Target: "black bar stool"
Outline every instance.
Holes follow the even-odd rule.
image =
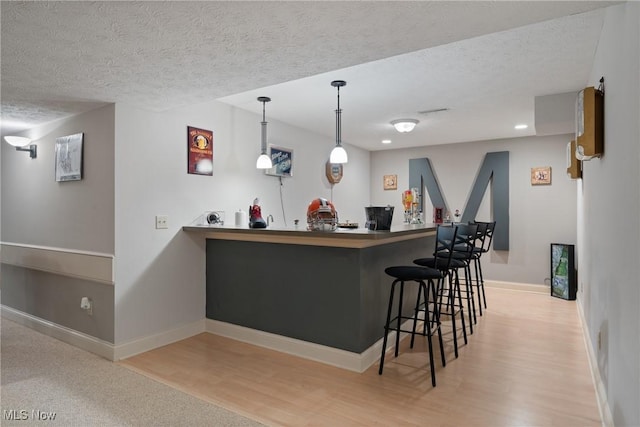
[[[465,267],[465,263],[461,260],[453,259],[454,247],[456,243],[457,229],[457,225],[448,226],[438,225],[436,232],[436,241],[435,250],[432,257],[424,258],[420,258],[413,261],[416,264],[425,267],[434,268],[440,271],[443,277],[439,291],[439,302],[440,306],[439,311],[440,316],[446,315],[450,316],[452,325],[454,350],[455,357],[458,358],[458,333],[456,323],[456,317],[460,313],[464,343],[468,342],[465,322],[464,311],[457,269]],[[446,296],[446,303],[443,310],[443,296]],[[448,286],[445,289],[445,282]]]
[[[485,222],[473,221],[480,227],[484,227],[484,234],[481,241],[482,243],[474,249],[474,262],[476,266],[476,276],[477,278],[476,283],[479,294],[481,291],[485,310],[487,308],[486,297],[485,293],[483,276],[481,264],[481,258],[483,254],[489,252],[496,225],[496,221],[490,222]]]
[[[428,343],[431,374],[432,385],[436,387],[435,367],[433,353],[432,336],[437,331],[440,347],[442,365],[446,367],[446,362],[439,317],[438,304],[434,303],[438,293],[434,281],[439,283],[443,276],[439,270],[424,267],[412,266],[393,266],[385,269],[385,273],[395,278],[391,287],[387,316],[384,328],[384,335],[379,370],[380,376],[383,371],[388,334],[392,330],[396,332],[395,343],[395,357],[398,356],[399,348],[400,332],[412,333],[411,348],[413,348],[415,334],[426,336]],[[415,282],[419,285],[415,309],[412,316],[405,315],[402,310],[404,287],[406,282]],[[418,314],[423,306],[425,313],[423,332],[416,332]],[[399,286],[399,295],[397,316],[392,317],[394,295],[397,283]],[[403,320],[413,320],[413,326],[411,330],[402,329]],[[394,327],[390,326],[395,323]]]
[[[475,277],[472,281],[476,287],[478,298],[478,303],[479,315],[483,316],[483,306],[480,301],[480,295],[482,295],[484,300],[484,306],[486,309],[486,298],[484,294],[484,286],[480,264],[480,256],[481,256],[487,232],[488,223],[474,221],[470,223],[477,225],[475,245],[472,249],[470,262],[473,262]]]
[[[457,224],[458,228],[454,249],[453,258],[463,262],[463,268],[465,279],[465,299],[467,299],[467,305],[469,321],[470,334],[473,334],[473,324],[477,323],[475,308],[475,299],[471,271],[471,263],[477,235],[477,224],[462,224]]]

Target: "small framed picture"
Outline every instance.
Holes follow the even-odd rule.
[[[383,180],[383,189],[386,190],[396,190],[397,188],[397,175],[384,175]]]
[[[71,135],[57,138],[55,146],[55,177],[57,182],[76,181],[82,179],[83,167],[83,133]]]
[[[213,175],[213,131],[187,126],[187,130],[188,174],[206,175],[211,176]]]
[[[537,167],[531,168],[531,185],[551,185],[551,167],[547,166],[548,167]]]
[[[271,169],[265,169],[265,174],[270,175],[284,177],[292,177],[293,157],[293,150],[287,148],[270,145],[269,150],[269,155],[273,165]]]

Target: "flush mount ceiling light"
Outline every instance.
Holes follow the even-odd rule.
[[[391,123],[395,128],[397,131],[402,133],[411,132],[419,122],[418,120],[414,119],[399,119],[391,121]]]
[[[16,151],[22,151],[29,152],[32,159],[37,157],[37,146],[34,144],[29,145],[31,143],[31,139],[26,137],[14,136],[5,136],[4,138],[6,142],[15,147],[16,147]],[[28,145],[28,148],[22,148]]]
[[[528,125],[526,124],[518,124],[513,127],[517,130],[521,130],[529,128],[528,127]]]
[[[346,81],[340,80],[336,80],[331,82],[332,86],[337,88],[337,109],[335,110],[336,114],[336,145],[331,152],[330,157],[330,163],[335,164],[348,163],[348,157],[346,151],[342,146],[341,135],[341,115],[342,111],[340,108],[340,87],[346,86]]]
[[[256,162],[256,168],[261,169],[271,169],[273,165],[270,157],[266,154],[267,142],[267,123],[265,119],[265,108],[266,102],[270,102],[272,100],[268,97],[258,97],[257,100],[263,103],[263,119],[261,123],[262,132],[261,137],[261,153]]]
[[[385,139],[381,141],[383,145],[384,144],[391,144],[392,142],[393,141],[389,139]]]

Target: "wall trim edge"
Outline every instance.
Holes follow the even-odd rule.
[[[292,338],[211,319],[206,319],[206,332],[265,348],[281,352],[306,359],[315,361],[359,373],[364,372],[371,366],[379,361],[382,344],[382,338],[361,353],[356,353]],[[395,333],[389,333],[387,352],[395,347]],[[402,339],[406,338],[410,334],[403,334]]]
[[[203,319],[166,331],[119,345],[115,345],[86,334],[0,304],[1,313],[2,317],[73,346],[100,356],[111,361],[116,361],[142,353],[205,332],[205,320]]]
[[[97,338],[43,319],[20,311],[4,305],[0,305],[2,317],[56,339],[89,352],[96,354],[109,360],[113,360],[114,346],[110,343]]]
[[[523,291],[527,292],[540,293],[550,295],[550,287],[546,285],[537,284],[533,284],[513,282],[502,281],[488,280],[484,280],[485,286],[489,287],[512,290],[517,291]]]
[[[92,281],[110,285],[115,285],[115,258],[113,254],[108,254],[84,251],[6,242],[0,242],[0,259],[2,263],[19,267],[42,271],[50,273]]]
[[[585,347],[587,351],[587,356],[592,378],[596,393],[596,397],[603,427],[614,427],[613,417],[609,406],[606,388],[602,380],[598,366],[596,356],[594,352],[592,343],[588,333],[589,329],[588,329],[586,320],[584,316],[582,300],[578,295],[577,302],[578,312],[580,320]]]
[[[205,332],[205,319],[201,319],[172,329],[114,346],[113,361],[116,361],[124,359],[185,339],[189,338],[200,333]]]

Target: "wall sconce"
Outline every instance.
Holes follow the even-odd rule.
[[[336,145],[331,152],[329,161],[333,164],[340,164],[348,162],[348,157],[346,151],[342,146],[341,137],[341,114],[342,110],[340,108],[340,94],[339,96],[340,87],[346,86],[346,81],[336,80],[331,82],[332,86],[337,88],[337,109],[335,110],[336,114]]]
[[[399,120],[395,120],[391,121],[391,123],[395,128],[398,132],[403,133],[411,132],[419,122],[418,120],[414,119],[397,119]]]
[[[15,147],[16,147],[16,151],[22,151],[29,152],[32,159],[37,158],[37,147],[34,143],[30,145],[31,139],[26,137],[14,136],[5,136],[4,138],[6,142]],[[27,148],[23,148],[28,145],[30,146]]]
[[[263,103],[263,119],[261,123],[262,132],[261,139],[261,153],[256,162],[256,169],[270,169],[273,167],[272,162],[270,158],[266,153],[267,145],[267,123],[265,119],[265,108],[266,102],[270,102],[272,100],[268,97],[258,97],[257,100]]]

